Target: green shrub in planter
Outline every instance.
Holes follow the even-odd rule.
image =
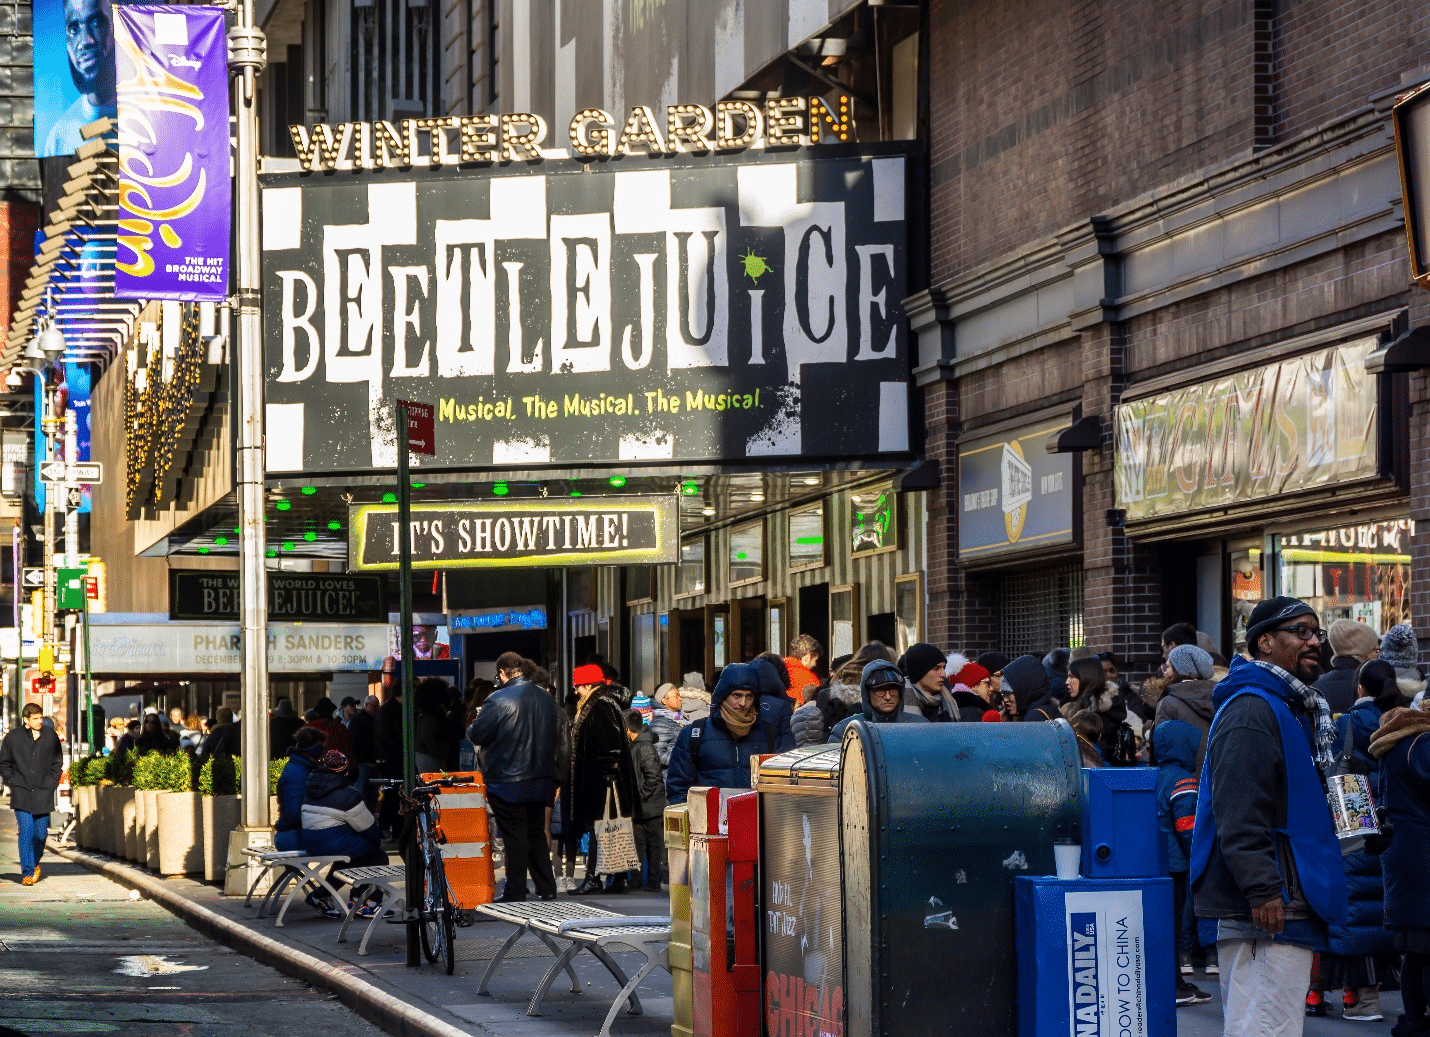
[[[269,796],[277,796],[278,782],[287,760],[284,758],[270,761],[268,771],[268,792]]]
[[[122,753],[114,753],[106,758],[105,777],[112,785],[127,786],[133,785],[133,770],[138,756],[137,751],[132,749]]]
[[[135,760],[132,771],[132,783],[137,790],[156,790],[162,788],[161,779],[161,771],[166,755],[156,751],[150,751],[141,755]]]
[[[104,757],[89,757],[76,760],[70,765],[70,786],[75,787],[87,787],[97,785],[103,778],[106,764]]]
[[[213,754],[204,764],[199,774],[198,791],[204,796],[238,795],[242,764],[241,757]]]
[[[193,768],[193,758],[186,753],[179,752],[163,755],[159,769],[159,784],[156,786],[164,791],[184,793],[194,791]]]

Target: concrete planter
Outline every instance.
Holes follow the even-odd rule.
[[[275,795],[269,797],[269,828],[275,828],[279,817],[279,808],[278,797]]]
[[[202,797],[204,861],[203,872],[205,881],[225,881],[230,835],[241,824],[240,798],[236,795]]]
[[[107,785],[95,786],[95,815],[91,827],[92,842],[95,849],[112,855],[113,836],[114,830],[117,826],[114,820],[115,804],[112,787]]]
[[[164,792],[157,797],[159,859],[158,871],[166,877],[200,874],[204,871],[203,810],[199,792]]]
[[[92,818],[94,817],[93,794],[94,790],[92,786],[71,786],[71,801],[76,821],[74,836],[76,843],[83,848],[93,849],[89,839]]]
[[[135,862],[140,861],[140,831],[138,824],[137,790],[128,786],[118,786],[120,793],[122,844],[117,848],[120,856]]]
[[[136,788],[134,792],[136,843],[135,853],[131,859],[142,865],[146,862],[146,837],[145,833],[146,809],[145,790]]]
[[[144,817],[143,834],[140,858],[148,869],[159,871],[159,816],[158,799],[163,793],[159,790],[144,790],[138,793],[138,799],[142,801]]]

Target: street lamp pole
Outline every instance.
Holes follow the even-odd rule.
[[[248,886],[249,867],[242,867],[241,848],[271,841],[268,799],[269,732],[268,727],[269,691],[267,648],[266,538],[264,526],[264,370],[261,340],[258,165],[259,127],[256,77],[266,64],[266,39],[255,23],[253,0],[239,0],[236,24],[229,31],[229,59],[236,119],[235,208],[235,279],[237,308],[238,428],[238,485],[242,643],[242,827],[231,837],[226,885],[229,892],[243,892]]]

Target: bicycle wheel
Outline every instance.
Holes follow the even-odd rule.
[[[448,976],[453,973],[455,965],[455,932],[454,913],[439,847],[434,840],[427,836],[427,826],[423,824],[423,849],[424,857],[423,888],[420,909],[420,941],[424,955],[429,962],[435,963],[442,958]]]

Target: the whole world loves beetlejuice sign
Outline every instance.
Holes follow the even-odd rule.
[[[396,466],[395,400],[423,400],[436,406],[436,456],[413,459],[426,467],[526,466],[633,461],[867,457],[909,450],[909,346],[901,300],[907,295],[906,158],[892,148],[835,146],[816,152],[635,160],[616,166],[521,163],[486,168],[272,175],[265,178],[262,201],[268,464],[272,471],[355,471]]]

